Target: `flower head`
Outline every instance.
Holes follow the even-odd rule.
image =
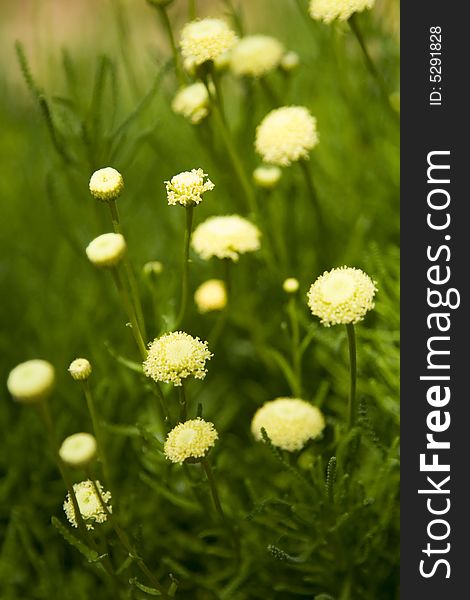
[[[233,46],[237,39],[236,35],[224,21],[216,18],[207,18],[187,23],[182,30],[180,42],[183,58],[189,61],[196,66],[200,65],[209,60],[214,61]]]
[[[149,345],[148,355],[143,364],[145,374],[156,381],[168,383],[172,383],[176,386],[181,386],[183,379],[192,376],[198,379],[203,379],[206,374],[205,363],[213,356],[207,347],[207,343],[184,332],[176,331],[157,338]]]
[[[183,206],[189,206],[199,204],[202,200],[202,196],[206,191],[210,191],[214,189],[214,184],[208,179],[204,183],[204,177],[208,177],[201,168],[189,171],[185,171],[177,175],[173,176],[171,180],[165,182],[166,185],[168,204],[171,205],[181,204]]]
[[[298,66],[300,62],[299,56],[295,51],[290,51],[285,53],[282,58],[280,62],[280,66],[284,71],[289,72],[295,70]]]
[[[90,242],[86,249],[86,253],[89,260],[95,265],[99,267],[112,267],[119,263],[126,251],[127,246],[124,237],[118,233],[107,233],[99,236]]]
[[[194,124],[200,123],[209,113],[209,95],[206,87],[202,82],[198,82],[185,87],[179,90],[173,100],[172,105],[172,109],[175,113],[183,116]]]
[[[92,175],[89,182],[89,189],[92,195],[96,198],[103,201],[108,201],[115,200],[122,192],[124,185],[123,177],[117,170],[111,167],[107,167],[95,171]]]
[[[321,433],[325,426],[324,418],[320,410],[316,407],[303,400],[294,398],[278,398],[263,405],[254,415],[251,426],[252,433],[257,440],[263,440],[262,431],[263,427],[273,445],[288,451],[294,451],[299,450],[306,444],[309,439],[314,439]]]
[[[212,311],[221,310],[227,305],[227,294],[225,285],[223,281],[218,279],[211,279],[206,281],[197,288],[194,296],[195,302],[198,308],[199,312],[203,313]]]
[[[375,307],[373,300],[377,289],[374,281],[360,269],[343,266],[324,273],[312,285],[308,293],[308,304],[313,314],[319,317],[323,325],[328,326],[336,324],[344,324],[355,323],[363,319],[366,313]]]
[[[74,484],[73,488],[77,501],[79,510],[88,530],[94,529],[93,523],[102,523],[107,520],[108,512],[112,512],[112,507],[108,504],[111,499],[111,493],[108,491],[104,492],[100,481],[95,481],[96,486],[99,490],[102,501],[97,494],[91,480],[86,480],[79,483]],[[78,527],[78,523],[73,504],[70,494],[67,494],[63,507],[67,518],[73,527]],[[107,504],[107,511],[103,507],[102,503]]]
[[[309,8],[310,15],[313,19],[323,21],[330,24],[333,20],[337,19],[341,21],[345,21],[349,19],[354,12],[361,12],[366,9],[370,9],[374,4],[376,0],[311,0]]]
[[[59,455],[62,461],[72,467],[82,467],[87,465],[92,462],[96,455],[97,447],[97,443],[94,436],[88,433],[77,433],[68,437],[63,441],[59,451]]]
[[[260,237],[261,233],[257,227],[247,220],[237,215],[225,216],[211,217],[199,225],[195,230],[192,237],[192,245],[197,254],[202,258],[206,260],[214,256],[221,259],[228,258],[236,262],[241,254],[258,250],[260,246]]]
[[[273,70],[279,65],[284,52],[284,47],[278,40],[272,37],[264,35],[253,35],[242,38],[235,46],[232,50],[230,56],[230,66],[233,73],[238,76],[243,76],[260,77]]]
[[[271,189],[275,187],[280,180],[282,176],[282,170],[278,167],[274,165],[263,165],[256,168],[253,172],[253,179],[255,184],[262,188],[267,189]]]
[[[304,106],[290,106],[276,109],[270,112],[257,127],[255,145],[256,151],[260,154],[265,162],[275,164],[279,166],[287,166],[296,161],[308,158],[309,151],[318,144],[319,139],[316,127],[316,120]]]
[[[10,373],[7,380],[7,386],[8,390],[15,400],[26,403],[31,403],[38,402],[45,399],[49,395],[53,388],[55,380],[55,372],[53,367],[49,362],[39,359],[34,359],[17,365]]]
[[[299,288],[299,282],[296,278],[292,277],[288,277],[290,278],[285,279],[283,283],[283,290],[287,293],[292,293],[290,294],[297,292]]]
[[[92,369],[90,362],[84,358],[76,358],[69,366],[68,370],[73,379],[77,381],[86,380],[91,375]]]
[[[181,464],[188,459],[199,459],[204,457],[218,438],[218,434],[213,424],[198,417],[198,418],[180,423],[169,432],[164,445],[164,452],[167,459],[175,463]]]
[[[159,261],[150,261],[145,263],[143,267],[143,274],[147,277],[151,278],[158,277],[163,271],[163,264]]]

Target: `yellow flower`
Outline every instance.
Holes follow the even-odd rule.
[[[291,277],[284,280],[283,285],[283,290],[287,293],[294,293],[298,291],[299,287],[299,281],[295,278]]]
[[[255,145],[256,151],[260,154],[265,162],[275,164],[279,166],[287,166],[296,161],[308,158],[309,153],[318,143],[319,139],[316,127],[316,120],[305,107],[297,106],[290,106],[276,109],[270,112],[257,127]]]
[[[330,23],[334,20],[337,19],[341,21],[345,21],[349,19],[354,12],[361,12],[366,9],[370,9],[374,4],[376,0],[311,0],[310,2],[309,11],[312,18],[316,20],[321,20],[326,23]]]
[[[126,251],[127,246],[124,238],[121,234],[115,233],[107,233],[99,236],[90,242],[86,249],[86,253],[89,260],[95,265],[99,267],[112,267],[119,263]]]
[[[211,217],[199,225],[195,230],[192,237],[192,246],[196,252],[202,259],[207,260],[214,256],[221,259],[227,258],[237,262],[240,254],[258,250],[260,246],[260,237],[261,233],[257,227],[247,220],[237,215],[227,216]]]
[[[17,365],[10,373],[7,380],[7,388],[16,401],[27,403],[34,403],[45,399],[51,392],[54,386],[55,380],[55,374],[53,366],[47,361],[39,359],[34,359]]]
[[[373,300],[377,289],[374,281],[360,269],[343,266],[324,273],[312,285],[308,293],[308,304],[313,314],[319,317],[323,325],[328,326],[336,324],[344,324],[355,323],[363,319],[366,313],[375,307]]]
[[[253,177],[255,184],[262,188],[267,189],[271,189],[275,187],[278,183],[282,176],[282,172],[280,168],[276,166],[272,165],[258,166],[253,172]]]
[[[182,30],[180,42],[183,58],[195,66],[200,65],[207,61],[214,61],[233,46],[237,39],[236,35],[223,20],[212,18],[199,19],[186,24]]]
[[[264,35],[254,35],[245,37],[239,41],[231,51],[230,60],[230,66],[233,73],[238,76],[243,76],[260,77],[273,70],[279,65],[284,52],[284,47],[278,40],[272,37]]]
[[[144,372],[147,376],[159,382],[172,383],[176,386],[181,386],[183,379],[192,376],[198,379],[203,379],[207,373],[205,362],[213,356],[207,347],[207,343],[184,332],[176,331],[155,339],[149,346],[148,356],[143,364]]]
[[[143,273],[146,277],[153,278],[159,276],[163,271],[163,264],[159,261],[150,261],[145,263],[143,267]]]
[[[213,190],[215,186],[209,179],[204,183],[204,177],[208,176],[200,168],[186,171],[172,177],[171,181],[166,181],[167,196],[168,204],[173,205],[179,204],[183,206],[189,206],[199,204],[202,200],[202,195],[207,191]]]
[[[285,53],[280,62],[280,66],[284,71],[289,72],[295,70],[299,66],[300,60],[299,56],[295,51],[290,51]]]
[[[172,109],[175,113],[183,116],[194,124],[201,122],[209,113],[209,96],[205,84],[198,82],[185,87],[179,90],[173,100],[172,105]]]
[[[226,306],[227,300],[227,295],[225,285],[223,281],[218,279],[212,279],[206,281],[197,288],[194,296],[195,302],[198,308],[199,312],[203,313],[212,311],[221,310]]]
[[[107,167],[95,171],[92,175],[89,182],[89,189],[92,195],[96,198],[103,201],[108,201],[115,200],[120,194],[124,186],[123,176],[115,169],[111,167]]]
[[[82,467],[87,465],[95,459],[97,448],[97,444],[94,436],[88,433],[77,433],[68,437],[63,441],[59,451],[59,455],[62,461],[72,467]]]
[[[218,438],[218,434],[213,424],[198,417],[198,418],[180,423],[169,432],[164,445],[164,451],[166,458],[172,462],[181,464],[188,459],[199,459],[204,457]]]
[[[288,451],[300,450],[309,440],[317,437],[325,427],[325,420],[320,410],[316,407],[303,400],[294,398],[278,398],[263,405],[254,415],[251,426],[252,433],[257,440],[263,440],[262,431],[263,427],[273,445]]]
[[[112,507],[108,504],[111,499],[111,493],[108,491],[104,491],[99,481],[95,482],[101,496],[102,502],[97,494],[91,480],[86,480],[73,485],[73,489],[77,500],[79,510],[88,530],[94,529],[93,523],[104,523],[107,519],[107,511],[103,508],[102,501],[107,507],[108,512],[112,512]],[[67,494],[63,507],[67,518],[73,527],[78,527],[77,519],[70,494]]]
[[[76,358],[69,366],[68,370],[73,379],[77,381],[86,380],[91,375],[92,369],[90,362],[84,358]]]

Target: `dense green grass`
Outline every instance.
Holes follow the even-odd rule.
[[[178,306],[185,210],[167,206],[163,182],[182,170],[202,167],[217,187],[195,211],[196,224],[213,214],[246,213],[242,192],[217,133],[212,151],[208,141],[210,122],[196,128],[171,112],[170,101],[177,87],[168,53],[154,49],[133,78],[133,55],[117,45],[109,55],[77,59],[56,49],[53,88],[42,91],[42,82],[30,80],[31,95],[16,96],[4,81],[0,117],[1,202],[0,277],[2,303],[0,341],[2,383],[15,364],[37,356],[51,361],[57,369],[57,386],[50,403],[60,437],[92,428],[80,389],[66,372],[71,359],[85,355],[93,364],[92,386],[106,426],[106,446],[111,460],[114,511],[155,573],[168,587],[170,572],[178,581],[177,598],[389,600],[398,597],[398,368],[399,286],[398,126],[364,65],[360,49],[346,25],[329,27],[309,20],[304,2],[256,2],[256,14],[245,21],[247,32],[273,33],[301,56],[301,66],[289,79],[277,72],[268,81],[281,103],[306,105],[317,118],[321,144],[312,153],[311,166],[326,225],[317,235],[310,200],[298,165],[288,168],[273,196],[257,192],[264,249],[242,258],[232,269],[233,289],[228,322],[215,348],[206,379],[189,383],[193,416],[201,402],[204,417],[215,423],[221,437],[211,454],[225,511],[240,531],[243,561],[236,567],[229,539],[213,508],[201,467],[189,464],[186,471],[166,461],[160,449],[165,433],[156,399],[146,379],[122,363],[139,360],[110,276],[89,264],[83,249],[94,236],[112,229],[106,208],[89,197],[87,180],[95,169],[111,164],[123,173],[126,185],[119,207],[132,261],[138,272],[147,260],[161,260],[165,270],[157,281],[158,311],[147,279],[139,278],[151,338],[160,333]],[[46,435],[35,409],[12,402],[2,384],[0,427],[3,439],[0,460],[0,596],[3,600],[24,599],[73,600],[117,597],[98,569],[65,541],[50,519],[55,516],[71,531],[61,507],[66,492],[49,450]],[[310,339],[302,360],[303,397],[322,408],[328,423],[323,438],[291,456],[252,440],[249,423],[257,407],[276,397],[292,395],[283,360],[290,364],[290,338],[286,296],[281,283],[289,275],[301,281],[296,305],[303,337]],[[323,328],[307,309],[305,294],[322,269],[345,264],[360,267],[378,282],[376,308],[357,326],[360,414],[354,436],[345,436],[349,379],[345,327]],[[249,172],[259,163],[253,149],[255,126],[274,105],[260,85],[242,84],[226,74],[223,83],[230,125]],[[359,14],[359,22],[390,92],[398,87],[398,45],[378,13]],[[185,331],[208,340],[218,315],[199,315],[192,304],[182,326]],[[191,290],[211,276],[223,276],[222,264],[192,256]],[[123,598],[143,598],[149,595],[128,581],[134,578],[150,585],[132,564],[119,575]],[[97,539],[106,538],[116,568],[126,558],[108,524],[96,528]],[[265,262],[270,240],[277,251],[271,268]],[[170,386],[164,390],[173,407],[178,397]],[[332,457],[339,458],[335,476]]]

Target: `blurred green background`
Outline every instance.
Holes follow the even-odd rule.
[[[223,539],[208,515],[178,504],[170,493],[184,498],[207,493],[197,467],[190,487],[179,470],[167,464],[148,437],[163,438],[155,399],[140,376],[116,361],[116,355],[139,360],[110,278],[90,266],[83,249],[94,236],[111,229],[106,210],[89,196],[88,181],[93,170],[110,164],[124,174],[126,189],[118,203],[131,257],[138,272],[147,260],[160,260],[165,267],[158,288],[158,319],[148,282],[141,276],[140,285],[152,336],[156,336],[177,302],[184,226],[184,211],[167,206],[163,182],[182,170],[202,167],[217,187],[196,211],[196,225],[209,215],[245,212],[241,192],[222,147],[212,153],[203,128],[196,128],[171,112],[170,101],[177,89],[165,34],[156,12],[143,1],[60,2],[41,0],[0,5],[0,51],[4,59],[0,79],[0,280],[2,305],[0,330],[1,382],[17,363],[39,356],[54,363],[59,381],[50,405],[61,437],[91,427],[82,395],[66,371],[75,356],[88,356],[94,367],[93,385],[101,413],[108,424],[107,437],[120,516],[139,543],[142,553],[163,578],[170,572],[180,581],[180,598],[305,598],[369,600],[398,598],[398,535],[397,490],[399,270],[399,130],[364,65],[358,45],[346,25],[325,26],[309,19],[305,1],[198,2],[198,14],[233,18],[232,8],[241,16],[244,32],[272,34],[301,56],[299,69],[287,78],[279,72],[268,76],[280,104],[305,104],[317,118],[321,144],[312,152],[311,167],[326,222],[320,239],[315,239],[309,201],[297,166],[286,169],[280,185],[271,196],[258,192],[258,203],[266,221],[265,241],[274,222],[282,230],[286,251],[269,271],[262,255],[243,257],[233,270],[233,314],[210,363],[206,380],[192,383],[189,389],[222,435],[214,454],[223,500],[244,533],[246,560],[237,580],[227,568]],[[323,329],[306,309],[305,292],[320,273],[318,247],[330,256],[330,266],[359,266],[379,283],[376,308],[358,328],[359,384],[364,431],[354,483],[339,482],[337,504],[327,509],[263,446],[252,441],[249,421],[262,402],[292,393],[275,354],[288,357],[290,349],[283,279],[295,275],[301,283],[298,306],[303,333],[312,339],[303,361],[304,396],[323,408],[329,424],[325,438],[290,462],[309,477],[312,466],[324,474],[345,410],[348,385],[346,335],[340,328]],[[0,598],[52,599],[113,598],[96,573],[50,524],[51,514],[63,520],[62,505],[65,492],[48,451],[46,437],[35,410],[12,403],[2,382],[0,406]],[[253,150],[255,127],[274,104],[261,85],[241,83],[227,73],[223,82],[229,121],[249,172],[260,163]],[[372,55],[392,94],[399,92],[398,0],[383,0],[358,17]],[[210,277],[222,275],[221,264],[192,257],[191,289]],[[218,316],[200,316],[193,305],[183,327],[206,340]],[[18,38],[23,44],[38,94],[29,93],[13,49]],[[187,2],[176,0],[168,9],[176,33],[187,20]],[[147,597],[144,592],[130,587],[128,598]],[[345,595],[344,580],[354,581],[350,597]]]

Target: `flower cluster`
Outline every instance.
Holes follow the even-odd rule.
[[[63,442],[59,450],[59,455],[62,461],[72,467],[80,467],[88,465],[95,457],[97,450],[97,442],[93,435],[86,433],[77,433],[66,438]]]
[[[253,35],[242,38],[235,46],[230,53],[230,67],[232,72],[238,76],[243,76],[260,77],[277,68],[284,54],[284,47],[278,40],[272,37],[264,35]]]
[[[86,249],[86,253],[89,260],[97,267],[112,267],[118,264],[121,260],[125,253],[127,248],[125,239],[120,233],[107,233],[99,236],[90,242]]]
[[[183,206],[189,206],[199,204],[202,200],[203,193],[213,190],[215,186],[210,180],[204,181],[204,177],[208,177],[201,168],[189,171],[185,171],[177,175],[173,176],[171,180],[165,182],[166,186],[168,205],[174,205],[179,204]]]
[[[227,294],[225,285],[223,281],[218,279],[212,279],[206,281],[198,287],[194,295],[194,299],[198,309],[202,313],[213,311],[221,310],[227,305]]]
[[[105,167],[94,172],[91,177],[89,183],[89,188],[90,192],[95,198],[106,202],[114,200],[120,196],[124,186],[123,176],[115,169],[111,167]]]
[[[103,523],[107,520],[108,512],[112,513],[112,507],[108,504],[111,499],[111,493],[108,491],[104,491],[100,482],[95,480],[96,486],[100,493],[101,499],[96,492],[92,480],[86,480],[73,485],[73,489],[81,516],[88,530],[94,529],[93,523]],[[73,527],[78,527],[77,517],[70,494],[67,494],[63,507],[67,518]],[[106,511],[103,504],[107,506]]]
[[[72,378],[77,381],[81,381],[86,380],[90,376],[92,371],[92,367],[90,363],[87,359],[83,358],[76,358],[69,366],[68,370]]]
[[[198,417],[198,418],[180,423],[169,432],[164,445],[164,452],[167,459],[175,463],[181,464],[188,459],[199,459],[204,457],[218,438],[218,434],[213,424]]]
[[[260,154],[265,162],[275,164],[279,166],[288,166],[293,162],[308,158],[309,151],[318,144],[319,139],[316,127],[316,120],[304,106],[290,106],[276,109],[270,112],[257,127],[255,145],[256,151]]]
[[[182,331],[176,331],[157,338],[149,345],[148,355],[143,364],[144,372],[147,376],[159,382],[172,383],[176,386],[181,386],[183,379],[192,376],[198,379],[203,379],[207,372],[204,365],[212,356],[205,342]]]
[[[360,269],[343,266],[324,273],[312,285],[308,293],[308,304],[313,314],[319,317],[323,325],[328,326],[336,324],[346,324],[355,323],[363,319],[366,313],[375,307],[373,300],[377,289],[374,281]]]
[[[258,228],[249,221],[237,215],[225,216],[211,217],[199,225],[195,230],[192,237],[192,245],[197,254],[205,260],[215,257],[222,259],[230,259],[236,262],[241,254],[258,250],[260,246],[260,238],[261,234]]]
[[[266,432],[273,445],[288,451],[294,451],[299,450],[306,444],[308,440],[316,438],[323,430],[325,426],[325,420],[320,410],[316,407],[303,400],[294,398],[278,398],[263,405],[255,414],[252,421],[251,428],[254,437],[259,440],[263,439],[262,430],[263,428]]]
[[[374,4],[376,0],[311,0],[310,2],[309,11],[312,18],[316,20],[320,20],[329,23],[336,19],[341,21],[345,21],[349,19],[354,12],[361,12],[366,9],[370,9]]]
[[[180,114],[194,124],[200,123],[209,113],[209,95],[206,87],[202,82],[198,82],[185,87],[179,90],[173,100],[172,105],[172,109],[176,114]]]
[[[7,380],[7,388],[11,395],[19,402],[30,403],[38,402],[45,399],[53,389],[55,381],[55,372],[53,367],[49,362],[39,359],[34,359],[17,365],[10,373]]]
[[[227,51],[233,47],[236,42],[237,38],[236,34],[232,31],[225,21],[214,18],[206,18],[187,23],[181,32],[180,45],[183,57],[187,61],[192,65],[198,66],[208,61],[214,61]]]

